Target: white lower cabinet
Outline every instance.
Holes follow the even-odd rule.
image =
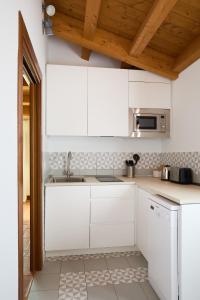
[[[53,251],[75,249],[84,249],[89,248],[89,231],[90,209],[90,186],[58,186],[54,187],[46,187],[45,208],[45,251]]]
[[[135,242],[134,235],[134,197],[135,185],[110,185],[104,186],[52,186],[46,187],[45,206],[45,251],[54,251],[80,249],[112,247],[129,246],[133,246]]]
[[[90,237],[90,247],[93,248],[111,247],[126,246],[134,246],[134,196],[135,186],[131,185],[111,185],[107,186],[91,186],[91,214]]]

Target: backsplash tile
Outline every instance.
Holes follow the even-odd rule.
[[[125,161],[127,160],[131,160],[133,155],[133,153],[119,152],[115,152],[114,155],[114,170],[120,170],[118,169],[124,170],[126,169],[126,165]]]
[[[159,167],[161,163],[161,153],[156,152],[150,153],[151,152],[148,152],[144,153],[139,153],[140,159],[137,166],[138,169],[154,169]]]
[[[72,155],[71,165],[70,166],[72,171],[78,170],[80,173],[87,172],[87,174],[94,173],[94,170],[96,170],[96,174],[111,173],[118,173],[125,174],[126,166],[125,161],[133,159],[133,152],[128,153],[126,152],[73,152]],[[152,169],[158,167],[160,164],[161,159],[160,158],[160,153],[138,153],[140,156],[140,160],[136,168],[139,169]],[[48,153],[49,167],[52,170],[63,170],[66,165],[67,153],[59,152],[61,153],[55,152],[51,152],[53,153]]]
[[[86,170],[84,169],[91,170],[96,169],[96,153],[88,152],[74,152],[72,153],[71,168],[73,170],[77,169],[82,170]]]
[[[96,155],[96,163],[97,169],[106,170],[113,169],[114,167],[114,153],[110,152],[97,152]]]
[[[72,155],[71,165],[71,169],[74,174],[89,175],[105,174],[114,175],[122,175],[126,174],[126,167],[125,160],[131,160],[134,152],[73,152]],[[168,164],[172,166],[183,167],[188,167],[192,169],[194,174],[194,183],[200,183],[200,152],[166,152],[162,153],[158,152],[139,152],[140,159],[136,167],[136,174],[140,175],[145,174],[152,175],[152,170],[158,167],[162,164]],[[46,154],[46,160],[45,165],[47,165],[47,169],[49,169],[55,172],[59,172],[63,170],[66,165],[67,152],[52,152]]]
[[[195,174],[196,174],[200,173],[200,152],[172,152],[168,153],[161,153],[161,163],[164,164],[168,164],[175,167],[187,167],[192,169]]]

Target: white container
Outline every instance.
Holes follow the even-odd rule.
[[[157,178],[161,178],[161,171],[157,170],[153,170],[153,177]]]

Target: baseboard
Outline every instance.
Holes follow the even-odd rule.
[[[113,247],[105,248],[81,249],[75,250],[57,251],[45,251],[46,258],[47,257],[60,256],[75,255],[94,254],[105,253],[120,252],[135,251],[139,251],[137,247],[138,246],[127,246],[123,247]]]

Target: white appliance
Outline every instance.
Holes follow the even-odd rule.
[[[159,196],[149,196],[149,234],[148,247],[149,251],[148,270],[149,281],[161,300],[178,300],[178,232],[178,212],[179,206],[163,197]]]

